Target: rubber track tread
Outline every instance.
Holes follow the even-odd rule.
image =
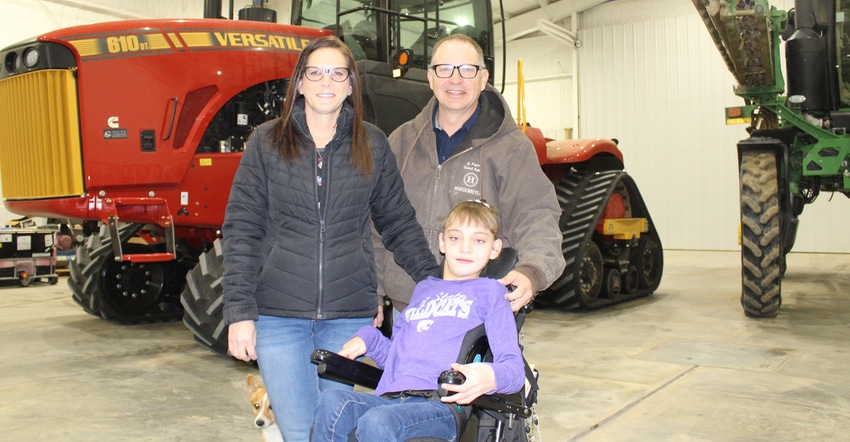
[[[633,180],[624,171],[604,171],[602,172],[576,172],[562,178],[556,185],[556,194],[562,209],[562,216],[559,224],[563,235],[562,248],[566,264],[563,274],[546,290],[539,293],[535,302],[543,307],[576,308],[592,309],[645,296],[653,292],[660,282],[660,277],[652,287],[641,288],[635,294],[618,296],[611,298],[600,297],[591,302],[582,299],[577,289],[580,259],[584,247],[591,239],[606,205],[618,183],[622,182],[629,193],[634,217],[644,217],[650,220],[650,231],[643,234],[653,236],[660,246],[660,240],[644,203]]]
[[[562,241],[562,250],[566,263],[565,272],[548,289],[538,295],[537,301],[545,306],[570,307],[577,305],[581,300],[577,291],[579,259],[584,246],[590,239],[596,223],[610,195],[605,189],[612,188],[617,176],[615,172],[602,174],[586,173],[578,173],[565,176],[556,186],[556,194],[562,209],[560,224],[563,236]]]
[[[563,234],[562,248],[567,264],[562,277],[555,281],[547,291],[558,294],[553,300],[555,305],[562,305],[568,302],[572,303],[577,302],[577,280],[576,276],[579,263],[579,258],[582,247],[590,238],[597,219],[603,208],[608,196],[605,191],[615,179],[615,175],[576,174],[563,179],[556,188],[556,194],[562,207],[561,229]]]

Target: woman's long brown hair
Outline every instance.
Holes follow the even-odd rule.
[[[349,83],[353,91],[346,99],[352,106],[354,113],[352,124],[351,158],[354,165],[365,175],[371,175],[373,159],[368,137],[363,121],[361,86],[353,55],[347,45],[335,36],[328,36],[312,40],[302,51],[298,59],[288,87],[282,111],[282,116],[274,131],[274,141],[283,160],[287,162],[301,158],[302,152],[307,145],[306,140],[302,134],[298,132],[292,120],[292,109],[298,95],[298,82],[303,80],[308,57],[315,51],[324,48],[330,48],[339,50],[346,60],[346,66],[349,70]]]

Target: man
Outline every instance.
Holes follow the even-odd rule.
[[[562,236],[558,225],[560,209],[552,184],[542,172],[532,144],[517,126],[503,97],[488,83],[489,75],[484,63],[483,52],[475,41],[464,35],[450,35],[435,45],[428,77],[434,96],[418,116],[396,129],[389,138],[403,178],[406,191],[435,256],[440,257],[438,238],[445,215],[461,200],[485,199],[501,212],[502,242],[520,252],[518,265],[499,282],[517,287],[507,296],[515,312],[530,301],[535,293],[548,287],[563,271],[565,264],[561,249]],[[415,283],[392,259],[378,240],[375,244],[380,295],[391,298],[395,310],[401,311],[409,304]]]

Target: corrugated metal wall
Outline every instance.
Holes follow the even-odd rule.
[[[57,29],[84,24],[129,19],[164,18],[202,18],[204,11],[204,0],[26,0],[0,0],[0,47],[4,47],[40,34]],[[276,10],[279,23],[289,23],[290,0],[269,0],[267,7]],[[241,0],[234,3],[234,16],[241,9],[252,4],[251,0]],[[225,0],[221,3],[223,16],[228,14],[229,1]]]
[[[536,37],[508,43],[504,95],[515,117],[518,117],[517,98],[517,60],[522,59],[525,84],[526,108],[527,121],[542,130],[545,136],[556,139],[566,138],[567,128],[572,128],[573,114],[571,104],[574,100],[573,87],[572,54],[574,48],[563,45],[548,37]],[[502,69],[501,58],[501,47],[496,47],[497,59],[495,84],[497,88],[501,88]]]
[[[637,182],[656,222],[665,248],[688,249],[737,250],[738,212],[738,180],[736,143],[747,136],[744,125],[725,126],[723,107],[744,104],[733,92],[734,78],[727,70],[691,2],[683,0],[613,1],[581,15],[579,61],[580,129],[583,137],[603,136],[619,138],[627,169]],[[850,252],[850,201],[844,196],[823,194],[816,203],[807,207],[802,216],[795,251],[832,252]]]

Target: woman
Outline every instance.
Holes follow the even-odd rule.
[[[299,55],[287,93],[281,118],[257,127],[249,140],[234,180],[223,226],[225,271],[222,281],[224,300],[224,320],[228,326],[230,354],[243,361],[257,360],[285,441],[290,442],[307,440],[318,395],[323,389],[352,387],[319,378],[308,357],[315,348],[338,350],[362,326],[372,324],[378,309],[373,251],[370,236],[370,217],[397,261],[418,281],[439,270],[404,191],[402,181],[385,135],[376,127],[362,121],[361,92],[353,57],[347,46],[336,37],[324,37],[311,41]]]

